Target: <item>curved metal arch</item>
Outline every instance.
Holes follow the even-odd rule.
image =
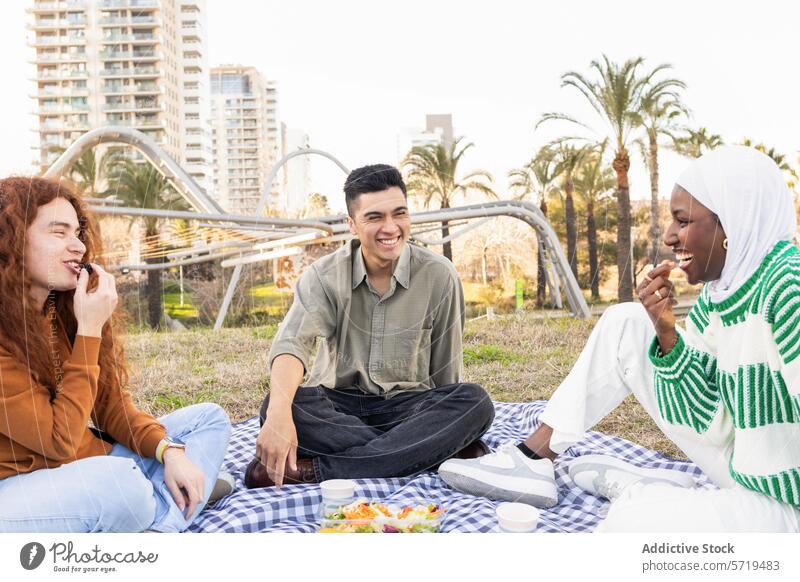
[[[236,225],[236,216],[226,214],[219,204],[205,193],[194,180],[153,140],[145,134],[133,128],[117,126],[109,126],[91,130],[72,143],[42,175],[48,178],[58,178],[85,152],[102,143],[121,143],[134,147],[144,155],[151,163],[195,209],[200,216],[220,215]],[[588,317],[591,313],[567,261],[554,230],[547,219],[533,203],[519,201],[496,201],[448,209],[423,212],[411,216],[412,225],[483,217],[510,216],[526,222],[536,231],[550,257],[548,262],[555,272],[548,274],[549,283],[555,288],[555,296],[559,296],[559,279],[563,284],[572,311],[575,315]],[[262,192],[254,219],[266,222],[279,222],[283,225],[303,226],[329,231],[332,235],[343,234],[348,230],[344,221],[322,225],[314,221],[291,221],[258,217],[266,206],[273,183],[281,167],[294,157],[305,155],[319,155],[332,161],[347,175],[348,169],[334,156],[322,150],[307,148],[292,152],[282,157],[271,170]],[[221,327],[228,309],[241,273],[242,265],[236,265],[221,308],[214,326],[215,331]],[[118,213],[129,209],[113,209]]]
[[[556,300],[557,307],[561,307],[560,291],[563,286],[572,314],[581,317],[589,317],[591,312],[576,279],[571,271],[564,251],[552,226],[538,207],[530,202],[518,201],[495,201],[459,207],[412,214],[410,218],[412,224],[424,224],[448,221],[507,216],[523,221],[535,230],[548,255],[545,259],[548,266],[545,270],[552,293]],[[333,236],[348,232],[346,223],[331,224]],[[240,257],[242,261],[252,262],[258,260],[258,252]],[[456,234],[462,234],[471,228],[468,226],[460,229]],[[438,244],[444,241],[431,241]]]
[[[198,212],[221,214],[225,213],[221,206],[204,192],[191,176],[160,147],[155,141],[142,132],[129,127],[117,126],[107,126],[92,130],[84,134],[70,145],[42,175],[46,178],[59,178],[82,155],[87,151],[102,143],[119,143],[132,146],[144,155],[148,160]]]
[[[320,155],[332,161],[347,175],[349,171],[345,165],[332,155],[324,151],[310,148],[303,148],[285,155],[272,168],[267,178],[255,214],[260,215],[266,206],[273,183],[280,169],[289,161],[295,157],[303,155]],[[237,264],[234,269],[219,312],[214,325],[214,330],[219,330],[222,326],[240,278],[243,265]]]
[[[412,217],[412,223],[431,222],[441,222],[442,218],[446,220],[451,219],[484,217],[505,215],[516,218],[530,225],[537,233],[538,238],[543,244],[549,255],[548,262],[554,271],[549,282],[554,288],[554,295],[560,304],[560,292],[558,281],[562,282],[572,312],[578,316],[589,317],[591,313],[576,279],[571,270],[563,249],[553,228],[545,216],[537,206],[529,202],[521,201],[495,201],[449,209],[422,213]]]
[[[322,150],[311,148],[301,148],[282,157],[273,167],[268,175],[256,210],[256,214],[261,214],[266,206],[273,183],[279,171],[287,162],[296,157],[307,155],[318,155],[326,158],[330,160],[334,163],[347,175],[349,171],[346,166],[331,154]]]

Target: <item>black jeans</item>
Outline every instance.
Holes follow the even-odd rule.
[[[470,443],[479,438],[489,429],[494,417],[494,406],[484,388],[474,384],[460,383],[440,387],[422,392],[404,392],[390,398],[366,394],[356,389],[330,389],[319,387],[299,387],[292,405],[292,416],[298,435],[298,458],[313,458],[317,480],[339,478],[375,478],[407,476],[436,466]],[[264,425],[269,398],[268,394],[261,407],[260,420]]]

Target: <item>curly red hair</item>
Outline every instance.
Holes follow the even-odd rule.
[[[48,337],[44,332],[43,317],[50,316],[62,329],[72,345],[77,331],[77,323],[73,310],[73,291],[51,291],[43,312],[30,295],[31,283],[26,274],[24,263],[26,240],[25,234],[36,217],[39,207],[59,198],[66,200],[76,211],[81,230],[79,236],[87,248],[82,262],[93,262],[103,265],[101,241],[98,225],[86,208],[76,190],[69,183],[34,177],[10,177],[0,180],[0,323],[0,334],[4,347],[22,362],[26,362],[35,381],[47,387],[54,398],[59,388],[59,373],[55,366]],[[124,386],[128,383],[127,367],[121,342],[114,340],[118,334],[112,321],[118,326],[121,318],[115,316],[103,327],[99,360],[101,384]]]

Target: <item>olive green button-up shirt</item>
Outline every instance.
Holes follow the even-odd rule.
[[[395,267],[389,289],[382,297],[373,289],[368,280],[359,242],[354,240],[337,251],[316,261],[306,269],[297,282],[292,306],[280,326],[269,354],[270,366],[277,355],[290,354],[298,358],[307,371],[315,343],[319,340],[319,347],[310,372],[303,386],[322,386],[330,388],[358,388],[366,393],[389,396],[400,391],[419,391],[460,381],[463,360],[462,339],[465,316],[463,290],[455,268],[449,260],[424,248],[407,243]]]

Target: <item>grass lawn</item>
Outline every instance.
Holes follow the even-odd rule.
[[[174,319],[182,320],[197,318],[198,312],[192,303],[190,293],[184,293],[184,303],[180,304],[180,292],[175,293],[164,293],[162,296],[166,313]]]
[[[292,301],[292,294],[278,290],[273,283],[264,283],[249,288],[246,307],[250,314],[281,319],[289,309]],[[174,291],[178,284],[171,284],[162,295],[165,312],[172,318],[188,325],[196,325],[199,313],[193,302],[193,298],[188,284],[184,297],[184,302],[181,306],[179,291]]]
[[[127,353],[131,368],[131,385],[135,400],[139,406],[157,416],[190,404],[206,401],[216,402],[226,410],[234,422],[246,419],[256,414],[268,386],[266,379],[266,358],[277,327],[273,326],[223,329],[219,332],[197,328],[181,333],[135,333],[126,338]],[[489,321],[484,319],[468,322],[464,342],[465,380],[482,384],[497,401],[522,402],[548,398],[571,368],[592,328],[595,320],[511,318]],[[598,425],[597,430],[623,437],[674,457],[683,457],[671,442],[667,440],[637,402],[630,396],[620,407]]]

